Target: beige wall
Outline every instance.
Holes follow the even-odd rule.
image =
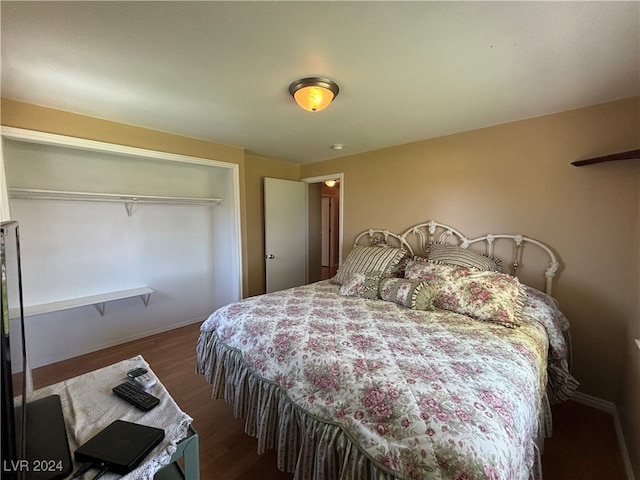
[[[574,160],[640,148],[640,97],[400,146],[301,167],[244,153],[244,149],[104,121],[3,99],[1,124],[230,162],[240,164],[244,280],[244,296],[264,293],[264,268],[262,180],[265,176],[288,179],[297,179],[344,172],[344,254],[358,233],[371,227],[402,231],[416,223],[432,218],[457,227],[470,236],[491,232],[518,232],[547,242],[558,251],[561,263],[555,294],[572,324],[574,347],[574,372],[584,392],[617,403],[636,474],[640,478],[640,354],[632,339],[640,337],[640,302],[639,295],[640,161],[623,161],[580,167],[569,165]]]
[[[62,111],[1,98],[1,125],[68,136],[97,141],[176,154],[234,163],[239,165],[243,271],[243,292],[247,291],[248,287],[246,231],[247,227],[244,184],[245,169],[244,148],[225,145],[163,132],[156,131]]]
[[[246,232],[248,249],[247,259],[248,281],[248,286],[244,296],[250,296],[265,293],[265,257],[264,234],[264,178],[269,177],[290,180],[299,180],[299,166],[297,165],[247,154],[246,159],[245,185],[247,209],[247,228]]]
[[[177,154],[204,158],[242,164],[244,159],[244,148],[226,145],[147,129],[39,106],[2,98],[1,109],[2,125],[69,136],[98,141]]]
[[[430,219],[448,223],[470,236],[491,232],[521,233],[546,242],[559,252],[561,267],[554,292],[571,323],[574,348],[574,373],[581,383],[580,391],[620,404],[630,451],[634,457],[636,475],[640,477],[640,433],[638,409],[640,382],[639,367],[640,355],[632,340],[640,331],[638,240],[640,161],[621,161],[581,167],[571,166],[570,161],[640,148],[640,98],[630,99],[361,154],[301,167],[301,177],[309,177],[338,172],[344,172],[344,248],[346,253],[358,233],[369,228],[383,228],[402,232],[411,225]]]
[[[267,176],[277,178],[299,180],[299,166],[292,164],[248,154],[241,148],[113,122],[2,98],[1,109],[1,121],[2,125],[152,150],[234,163],[239,165],[243,270],[243,296],[249,296],[264,293],[264,229],[262,196],[263,192],[263,178]]]

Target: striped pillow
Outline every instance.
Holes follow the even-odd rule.
[[[382,300],[389,301],[412,309],[423,310],[433,310],[433,299],[434,293],[430,286],[421,281],[412,280],[403,278],[395,278],[391,277],[380,280],[379,295]]]
[[[389,276],[391,271],[403,257],[406,253],[403,249],[390,247],[368,246],[355,246],[348,256],[344,263],[340,266],[332,281],[340,285],[344,284],[351,275],[357,273],[363,273],[379,271],[385,276]]]
[[[482,271],[488,271],[503,272],[502,261],[498,258],[488,256],[469,249],[455,245],[439,243],[434,243],[429,246],[428,260],[434,263],[452,265],[476,269]]]

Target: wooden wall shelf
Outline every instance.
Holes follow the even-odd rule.
[[[605,162],[621,160],[640,159],[640,149],[638,149],[604,156],[596,157],[588,159],[571,162],[572,165],[577,166],[581,166]]]

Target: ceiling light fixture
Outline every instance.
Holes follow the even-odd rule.
[[[308,77],[293,82],[289,87],[289,91],[299,106],[307,111],[316,112],[324,109],[332,102],[339,92],[339,88],[337,84],[329,79],[318,77]]]
[[[326,186],[331,188],[335,186],[338,182],[337,180],[327,180],[324,182]]]

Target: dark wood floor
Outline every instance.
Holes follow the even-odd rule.
[[[183,410],[194,419],[193,425],[200,437],[201,480],[255,480],[292,479],[291,475],[277,470],[273,451],[259,457],[256,453],[256,440],[244,434],[244,421],[233,419],[230,407],[221,400],[211,400],[211,389],[202,376],[195,373],[195,348],[200,325],[192,325],[36,369],[33,373],[35,387],[39,388],[140,354],[144,357]],[[546,441],[543,459],[544,480],[626,480],[622,459],[615,432],[612,417],[608,414],[575,402],[567,402],[554,408],[554,436]]]

